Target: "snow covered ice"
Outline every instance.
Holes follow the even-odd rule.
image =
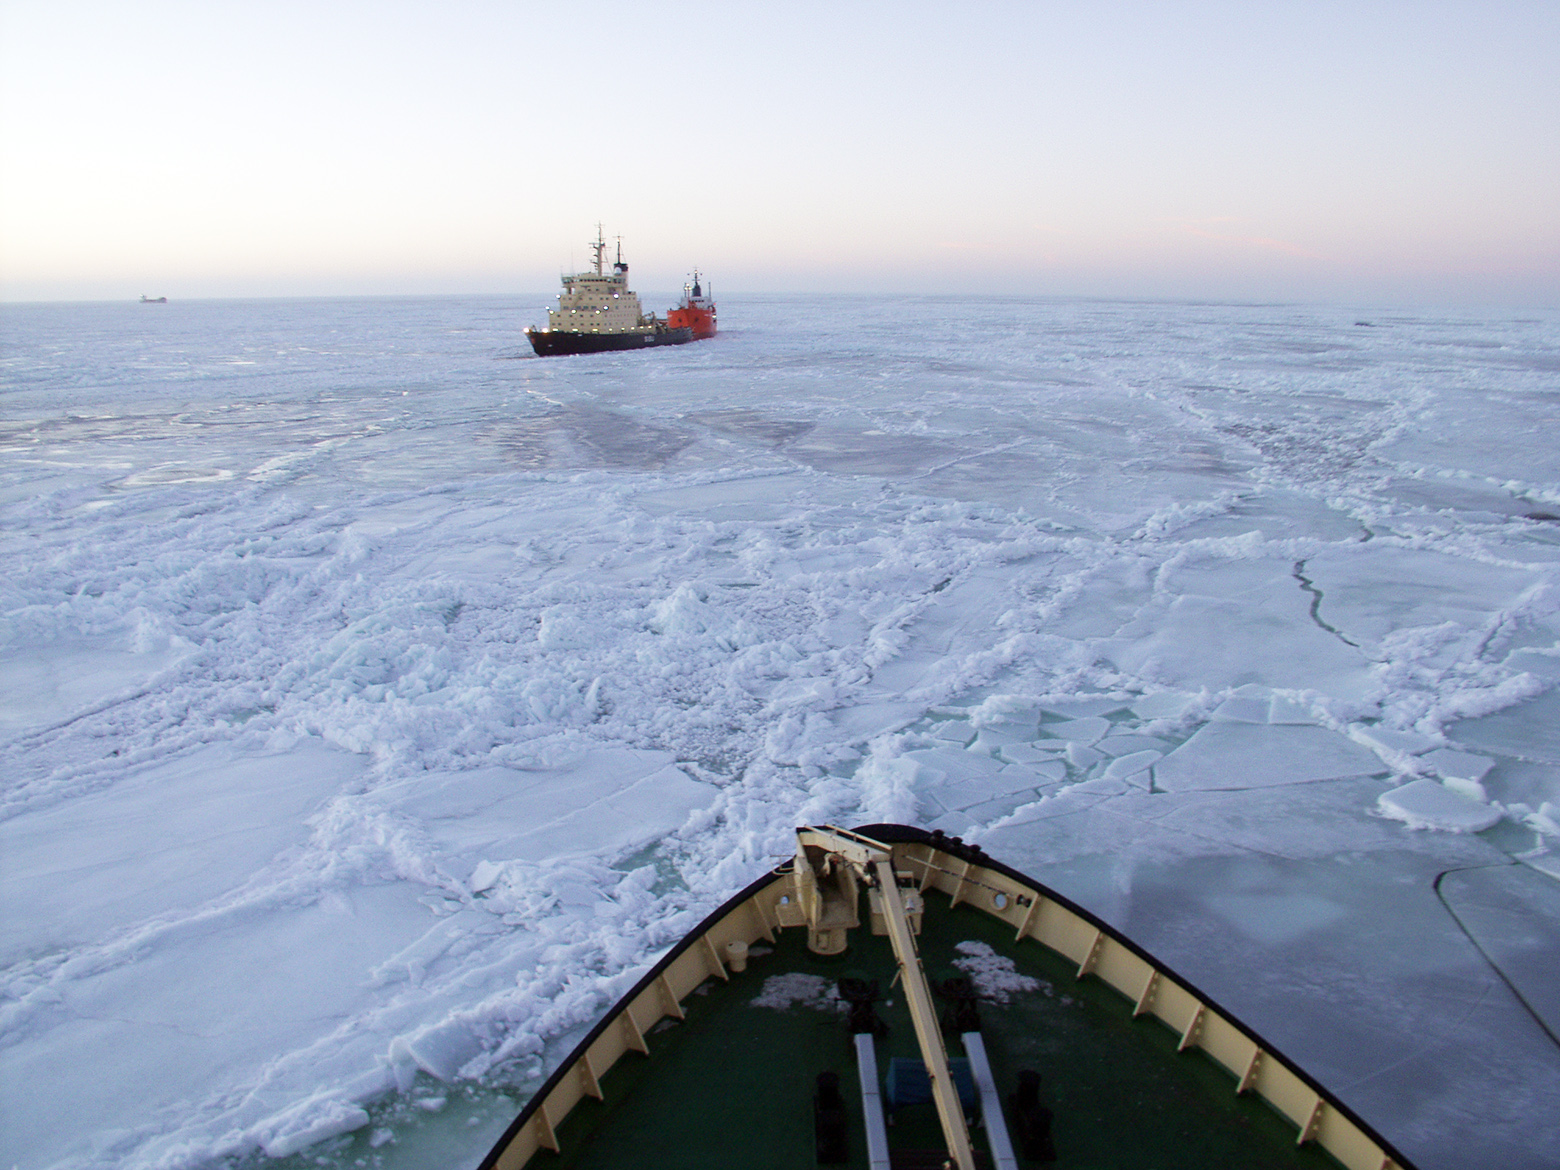
[[[534,360],[518,330],[541,315],[540,298],[5,306],[0,611],[0,897],[0,1164],[28,1169],[105,1167],[472,1165],[577,1036],[702,914],[789,852],[797,823],[907,821],[963,835],[1116,923],[1326,1083],[1424,1169],[1560,1163],[1560,737],[1560,316],[1012,300],[722,298],[728,330],[712,342],[649,353]]]

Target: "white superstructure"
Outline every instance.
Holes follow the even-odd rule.
[[[653,332],[655,325],[654,316],[646,317],[642,312],[638,295],[627,288],[628,266],[622,260],[620,239],[616,259],[609,272],[604,271],[605,241],[598,223],[598,238],[590,246],[594,253],[593,270],[561,277],[564,290],[560,295],[558,307],[549,311],[548,328],[553,331],[616,334]]]

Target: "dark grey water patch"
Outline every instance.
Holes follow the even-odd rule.
[[[1514,496],[1506,488],[1473,480],[1429,476],[1422,478],[1393,477],[1382,484],[1377,493],[1379,497],[1395,500],[1407,508],[1420,508],[1430,511],[1453,511],[1461,513],[1481,513],[1492,519],[1513,518],[1524,515],[1534,506],[1533,501]]]
[[[1220,394],[1240,396],[1251,394],[1250,390],[1242,387],[1218,385],[1200,382],[1183,382],[1182,387],[1188,391],[1194,393]]]
[[[836,431],[813,430],[804,440],[793,444],[786,450],[789,455],[816,470],[834,473],[891,476],[930,471],[953,460],[974,453],[968,447],[916,436]]]
[[[1482,338],[1452,337],[1454,338],[1431,338],[1424,340],[1421,344],[1433,348],[1454,348],[1463,349],[1494,350],[1506,348],[1506,343],[1497,340]]]
[[[1504,363],[1519,369],[1525,369],[1548,373],[1560,373],[1560,355],[1540,354],[1524,354],[1522,355],[1513,355]]]
[[[693,435],[685,431],[644,422],[619,413],[581,406],[569,406],[534,418],[518,420],[502,429],[496,441],[509,459],[525,467],[600,467],[633,470],[654,470],[662,467],[695,440]]]
[[[1352,352],[1355,348],[1351,343],[1341,342],[1309,341],[1284,341],[1274,344],[1273,348],[1283,352],[1307,355],[1344,352]]]
[[[1360,397],[1351,393],[1308,390],[1281,394],[1277,399],[1285,406],[1316,407],[1323,411],[1337,413],[1368,414],[1387,409],[1390,404],[1380,399],[1368,397]]]
[[[741,439],[755,441],[771,447],[779,447],[811,432],[817,426],[813,422],[772,418],[757,411],[733,409],[727,410],[694,412],[684,416],[690,421],[702,424],[717,432]]]
[[[1340,474],[1351,470],[1367,459],[1368,450],[1376,436],[1368,434],[1350,434],[1318,428],[1303,429],[1287,421],[1231,422],[1217,426],[1219,431],[1248,442],[1259,451],[1265,460],[1287,473],[1305,478]]]

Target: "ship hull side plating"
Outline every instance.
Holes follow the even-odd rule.
[[[526,334],[537,356],[555,356],[638,349],[658,346],[683,344],[694,340],[693,329],[684,327],[667,329],[651,333],[589,333],[552,330],[528,329]]]

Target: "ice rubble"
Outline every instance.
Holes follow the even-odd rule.
[[[0,1161],[26,1168],[192,1166],[271,1155],[391,1168],[418,1149],[396,1100],[427,1100],[426,1083],[522,1097],[580,1031],[703,912],[785,854],[796,822],[910,820],[971,837],[1085,902],[1217,992],[1379,1123],[1425,1167],[1517,1166],[1560,1141],[1530,1123],[1560,1096],[1560,1078],[1511,993],[1434,899],[1437,872],[1493,863],[1557,872],[1560,532],[1526,514],[1560,506],[1542,419],[1557,322],[1401,318],[1368,339],[1314,310],[1195,306],[850,304],[823,316],[805,302],[748,303],[746,329],[676,354],[517,362],[511,307],[481,300],[188,306],[152,327],[109,306],[10,307],[5,479],[0,824],[8,942],[0,983]],[[1543,968],[1513,924],[1545,900],[1524,888],[1488,895],[1472,930],[1524,972]],[[1506,394],[1500,442],[1481,442],[1480,386],[1496,378]],[[1501,339],[1503,364],[1441,342],[1470,327]],[[477,1152],[506,1120],[501,1104],[459,1141]],[[465,1127],[467,1111],[416,1109],[419,1124]],[[1464,1019],[1504,1069],[1454,1041]],[[1467,416],[1472,442],[1448,442],[1437,419]]]
[[[1406,822],[1412,827],[1438,829],[1456,832],[1475,832],[1489,828],[1502,818],[1504,810],[1480,802],[1457,790],[1425,777],[1382,794],[1378,799],[1378,805],[1384,815]]]

